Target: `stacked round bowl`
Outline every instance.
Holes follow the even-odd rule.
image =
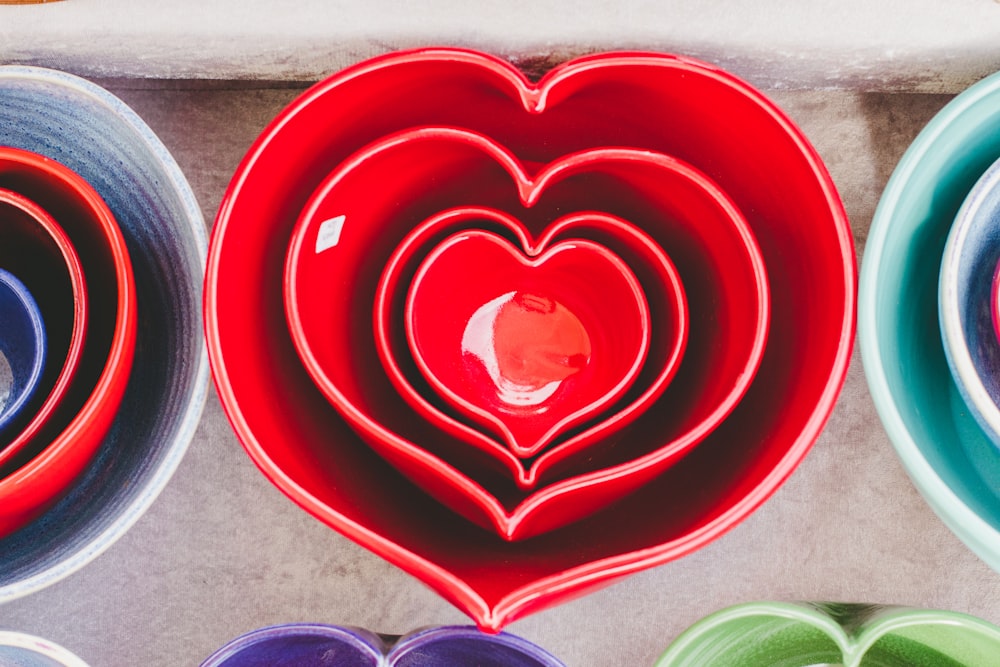
[[[214,378],[228,416],[250,456],[275,484],[316,517],[424,580],[488,630],[634,571],[684,555],[716,538],[748,515],[786,479],[819,435],[842,385],[853,340],[856,268],[850,230],[839,198],[822,162],[797,128],[765,96],[722,70],[687,58],[647,53],[602,54],[566,62],[535,83],[498,58],[464,50],[427,49],[381,56],[336,74],[298,97],[258,138],[231,181],[212,233],[206,281],[206,330]]]
[[[0,67],[0,360],[0,385],[5,394],[0,411],[0,601],[22,596],[66,576],[98,555],[130,527],[166,484],[192,436],[206,395],[207,361],[201,336],[200,297],[206,242],[204,223],[189,187],[176,164],[153,133],[124,103],[96,85],[60,72],[32,67]]]
[[[912,143],[888,182],[872,223],[861,276],[859,332],[867,378],[882,421],[907,471],[926,500],[958,537],[991,566],[1000,571],[1000,345],[997,341],[996,272],[1000,245],[1000,75],[992,75],[962,93],[941,110]]]

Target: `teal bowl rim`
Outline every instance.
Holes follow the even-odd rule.
[[[897,398],[890,390],[878,342],[876,310],[879,272],[890,234],[894,212],[905,188],[920,163],[952,123],[986,98],[1000,90],[1000,71],[978,82],[957,96],[938,112],[913,141],[896,166],[883,192],[873,217],[861,267],[858,306],[858,334],[862,361],[871,396],[883,425],[900,459],[913,482],[930,507],[961,540],[992,568],[1000,570],[1000,530],[985,520],[967,505],[942,478],[924,456],[900,414]]]

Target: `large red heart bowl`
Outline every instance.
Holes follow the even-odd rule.
[[[768,323],[767,282],[759,249],[742,215],[718,187],[687,164],[663,154],[632,149],[596,149],[574,152],[529,172],[511,153],[485,136],[463,130],[443,128],[420,128],[397,133],[354,154],[323,183],[306,205],[291,239],[285,273],[286,306],[292,338],[308,372],[329,400],[377,451],[423,488],[460,514],[508,539],[523,539],[570,523],[604,507],[649,481],[697,444],[728,415],[748,387],[761,360]],[[363,315],[377,298],[380,266],[391,264],[391,251],[424,216],[438,208],[482,202],[517,215],[531,235],[551,233],[549,222],[577,206],[620,214],[642,226],[656,243],[677,255],[677,270],[687,292],[695,341],[686,348],[676,385],[646,410],[630,432],[594,441],[586,450],[593,463],[585,474],[566,476],[529,494],[510,484],[510,478],[490,479],[472,457],[486,452],[456,441],[414,412],[379,372],[370,322]],[[337,222],[339,234],[328,232],[328,220]]]
[[[654,54],[606,54],[570,61],[534,83],[500,59],[461,50],[429,49],[388,55],[351,67],[308,90],[276,118],[256,141],[234,175],[213,227],[205,289],[206,332],[216,387],[238,437],[261,470],[294,501],[332,527],[423,580],[489,630],[629,574],[688,554],[724,534],[766,500],[794,470],[823,428],[842,386],[853,344],[857,269],[849,225],[835,188],[818,155],[795,125],[760,92],[716,67],[682,57]],[[626,499],[566,528],[514,543],[461,520],[415,486],[374,452],[327,402],[299,361],[285,323],[282,284],[285,251],[297,218],[310,194],[332,169],[360,148],[399,129],[428,124],[464,127],[487,135],[525,161],[547,163],[573,152],[603,146],[639,147],[679,157],[711,176],[745,213],[765,259],[770,287],[771,313],[767,347],[752,386],[728,418],[681,461]]]
[[[647,233],[617,216],[592,211],[580,212],[560,217],[547,227],[544,236],[535,241],[517,219],[497,209],[473,206],[450,208],[421,222],[400,243],[387,262],[376,289],[373,323],[376,347],[386,374],[402,398],[427,420],[466,445],[490,453],[522,489],[530,489],[540,484],[605,467],[598,444],[612,442],[617,431],[628,426],[660,397],[677,372],[688,339],[689,317],[685,291],[673,262]],[[538,249],[561,239],[586,238],[612,250],[635,270],[650,311],[650,338],[657,343],[650,347],[634,390],[596,423],[557,442],[530,461],[521,460],[503,444],[455,418],[429,399],[404,342],[403,303],[406,289],[428,248],[452,234],[467,229],[491,229],[523,247]],[[452,452],[441,452],[443,460],[456,465],[464,459]]]

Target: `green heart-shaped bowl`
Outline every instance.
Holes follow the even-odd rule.
[[[822,666],[865,667],[994,667],[1000,657],[1000,628],[974,617],[954,612],[859,604],[756,602],[726,608],[699,621],[682,633],[656,662],[655,667],[817,667]]]

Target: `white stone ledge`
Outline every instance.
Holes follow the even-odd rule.
[[[337,0],[64,0],[43,5],[0,5],[0,62],[44,65],[92,77],[122,77],[283,80],[315,80],[360,59],[390,50],[425,45],[455,45],[482,49],[538,69],[580,53],[616,49],[649,49],[683,53],[716,63],[760,86],[772,88],[845,88],[886,91],[956,92],[1000,67],[1000,2],[989,0],[587,0]]]

